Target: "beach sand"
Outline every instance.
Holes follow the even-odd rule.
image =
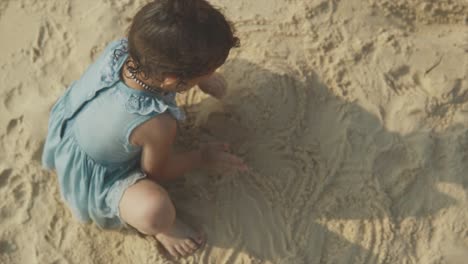
[[[188,120],[180,125],[178,148],[188,148],[203,140],[227,141],[232,145],[233,151],[244,159],[250,168],[250,172],[222,175],[194,172],[167,187],[183,220],[201,228],[207,233],[208,243],[204,249],[179,263],[373,263],[463,264],[468,260],[468,4],[467,0],[415,1],[393,0],[212,0],[236,25],[242,47],[233,51],[226,65],[221,68],[229,84],[229,93],[222,102],[194,90],[177,99],[188,113]],[[62,202],[55,174],[42,170],[40,162],[50,108],[71,82],[78,78],[108,42],[123,36],[132,16],[145,1],[137,0],[72,1],[0,0],[0,207],[0,263],[32,264],[37,263],[173,263],[158,252],[154,239],[142,236],[133,231],[102,231],[94,225],[78,223]]]

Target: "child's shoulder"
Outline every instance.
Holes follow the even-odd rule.
[[[108,43],[104,49],[104,53],[111,51],[124,49],[121,51],[123,52],[127,52],[128,42],[127,38],[124,37],[122,38],[115,39],[109,42]]]
[[[81,77],[81,81],[82,80],[88,83],[92,83],[99,84],[100,87],[104,87],[112,85],[120,79],[120,69],[127,57],[128,52],[127,49],[127,38],[122,38],[109,42],[96,60],[91,64]]]
[[[121,38],[108,42],[104,49],[100,52],[99,56],[96,59],[94,63],[95,64],[100,62],[104,62],[110,66],[116,64],[119,60],[120,59],[128,54],[128,40],[125,38]]]
[[[121,39],[114,40],[108,43],[101,54],[100,58],[98,60],[103,59],[109,63],[112,64],[116,64],[120,59],[128,54],[128,42],[126,38],[119,38]]]

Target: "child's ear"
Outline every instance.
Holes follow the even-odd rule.
[[[164,88],[171,88],[177,85],[178,81],[178,78],[175,76],[171,75],[164,77],[164,80],[161,85]]]

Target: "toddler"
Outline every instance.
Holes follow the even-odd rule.
[[[43,156],[43,164],[47,169],[56,170],[62,197],[77,218],[85,222],[92,221],[102,228],[109,229],[129,225],[146,235],[153,235],[171,255],[178,257],[191,254],[207,240],[202,233],[194,230],[176,218],[175,208],[168,194],[159,183],[172,180],[194,169],[209,168],[246,169],[241,160],[229,152],[229,147],[224,144],[206,144],[195,150],[182,153],[173,153],[172,148],[177,128],[176,120],[184,119],[184,115],[174,102],[176,93],[184,92],[197,85],[205,92],[219,98],[225,94],[226,84],[222,76],[215,72],[225,61],[231,49],[239,44],[231,25],[222,14],[205,0],[155,0],[142,7],[133,18],[127,37],[110,43],[99,58],[86,70],[79,80],[73,82],[52,108]]]

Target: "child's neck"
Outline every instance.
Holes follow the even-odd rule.
[[[127,68],[127,66],[125,63],[121,70],[120,76],[122,81],[129,87],[133,89],[139,90],[143,91],[145,89],[139,85],[136,81],[131,78],[130,77],[130,73]]]
[[[142,82],[138,75],[134,76],[132,76],[132,74],[129,70],[127,64],[128,63],[124,63],[123,67],[122,67],[120,76],[122,81],[129,87],[136,90],[145,91],[145,88],[140,84],[133,78],[131,77],[135,77]],[[150,86],[154,86],[155,84],[151,83],[145,83]],[[157,84],[155,85],[159,86],[159,84]]]

